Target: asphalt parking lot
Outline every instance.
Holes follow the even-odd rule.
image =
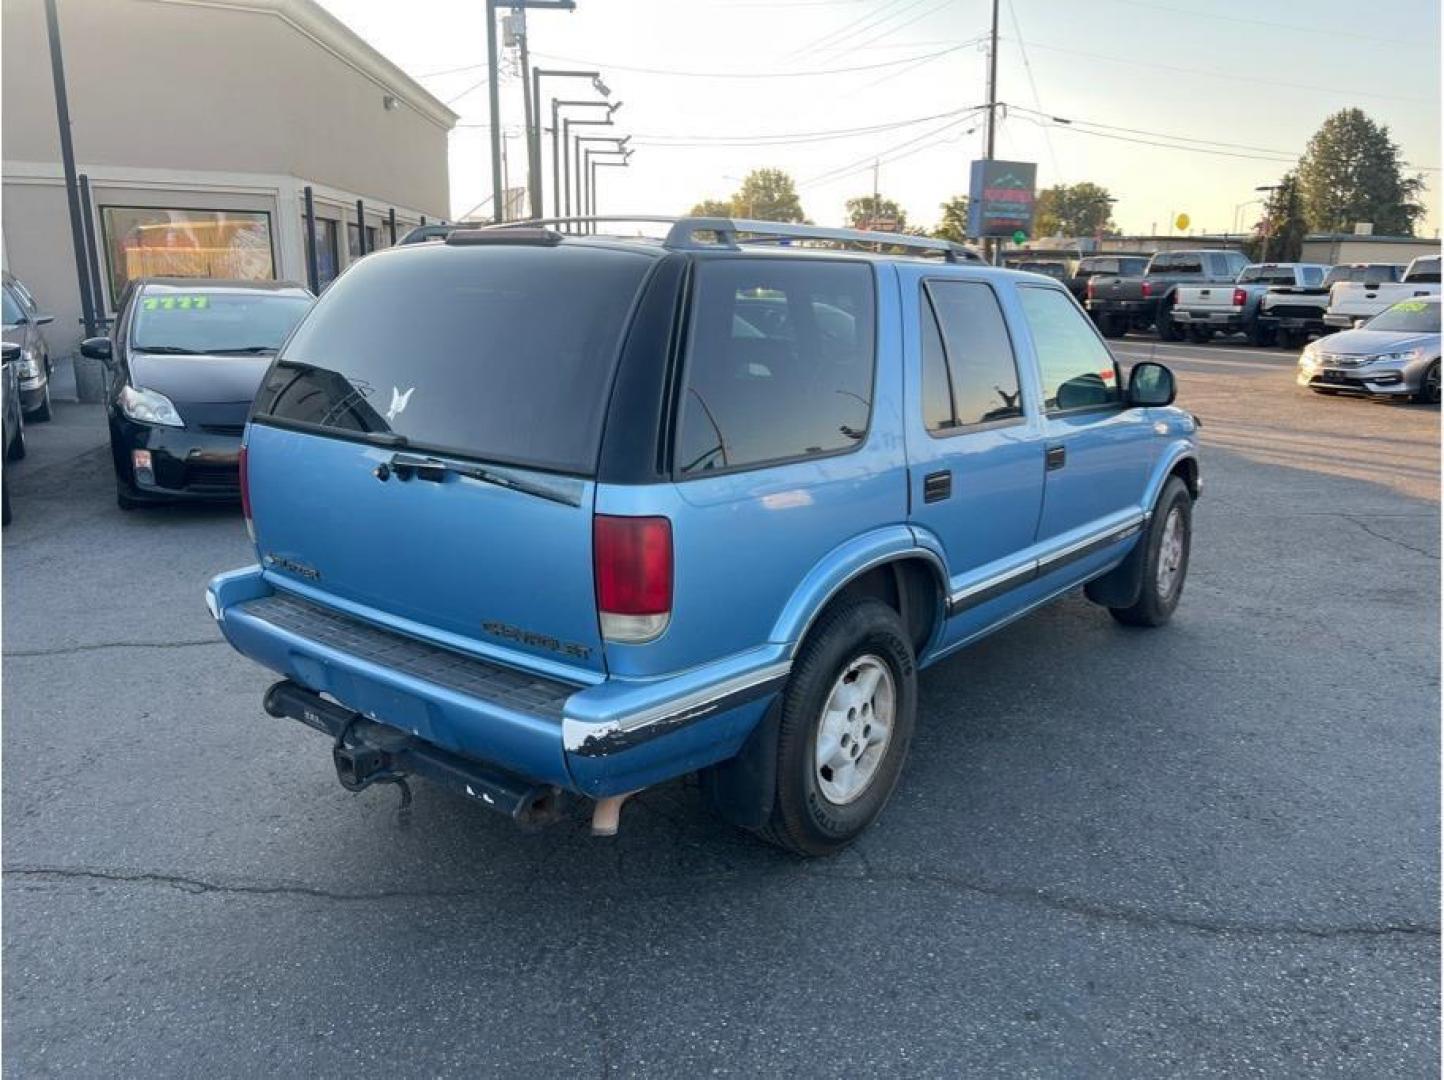
[[[348,794],[337,786],[323,737],[260,712],[267,674],[223,645],[201,602],[206,578],[252,559],[237,511],[117,510],[98,408],[59,404],[56,424],[31,428],[31,457],[12,473],[16,521],[4,534],[4,1069],[6,1076],[447,1075],[1182,1075],[1436,1076],[1439,1063],[1439,410],[1314,396],[1294,387],[1289,353],[1126,340],[1118,351],[1132,361],[1156,354],[1180,375],[1180,402],[1203,418],[1205,484],[1188,583],[1176,621],[1163,631],[1130,631],[1074,596],[922,675],[918,735],[899,791],[875,829],[839,859],[804,864],[713,822],[688,781],[652,790],[627,805],[619,838],[593,841],[580,813],[547,832],[527,835],[475,805],[420,787],[409,826],[398,824],[394,789]]]

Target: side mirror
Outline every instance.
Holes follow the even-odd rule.
[[[92,337],[81,341],[80,349],[82,356],[92,359],[100,360],[109,363],[112,357],[112,343],[108,337]]]
[[[22,354],[22,350],[19,344],[11,342],[0,343],[0,363],[7,364],[19,360]]]
[[[1175,380],[1171,371],[1164,365],[1149,361],[1137,363],[1131,370],[1128,388],[1128,405],[1136,407],[1162,407],[1172,404],[1176,396]]]

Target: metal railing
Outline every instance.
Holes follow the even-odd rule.
[[[491,229],[556,225],[593,225],[621,223],[660,224],[668,226],[664,235],[649,237],[661,241],[664,247],[674,250],[714,250],[720,248],[741,249],[745,244],[778,243],[792,240],[847,245],[870,245],[912,253],[941,255],[947,262],[983,262],[982,257],[973,249],[949,240],[912,235],[767,221],[713,217],[675,217],[648,215],[621,216],[570,216],[532,219],[487,226]],[[713,239],[699,239],[698,234],[705,234]]]

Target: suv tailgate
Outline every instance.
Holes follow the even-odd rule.
[[[264,567],[275,580],[292,579],[311,595],[358,605],[376,621],[406,620],[409,630],[475,652],[517,651],[595,673],[605,670],[592,568],[592,508],[602,426],[624,332],[654,257],[599,245],[500,241],[468,246],[448,242],[391,249],[356,263],[318,301],[267,372],[248,431],[246,468],[254,532]]]

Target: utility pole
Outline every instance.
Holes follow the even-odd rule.
[[[986,141],[985,160],[994,160],[997,101],[997,80],[999,0],[992,0],[991,13],[991,25],[989,41],[989,71],[988,76]],[[990,238],[984,237],[985,256],[989,262],[996,262],[997,244]]]
[[[503,182],[501,156],[498,54],[496,38],[496,0],[486,0],[485,8],[489,96],[489,112],[493,200],[493,223],[502,223]]]
[[[96,335],[96,311],[91,291],[82,224],[81,210],[61,45],[56,0],[45,0],[45,12],[59,129],[59,136],[82,314],[87,338]]]
[[[876,229],[879,211],[879,174],[880,160],[875,158],[873,173],[873,192],[871,210],[869,221],[869,230]]]

